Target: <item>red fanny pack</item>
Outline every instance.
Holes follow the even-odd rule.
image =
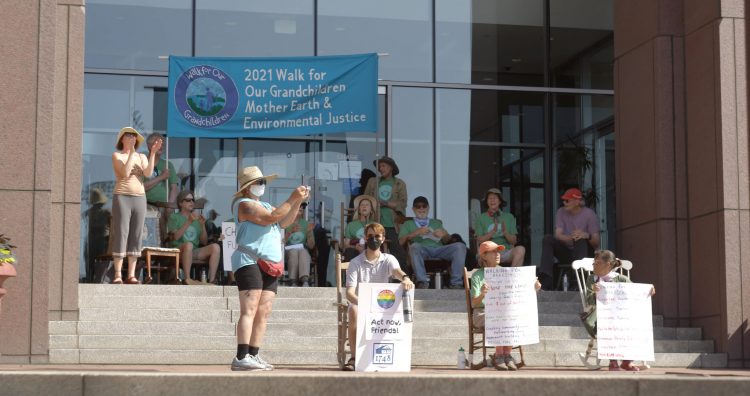
[[[275,277],[280,277],[283,275],[284,265],[284,261],[278,262],[267,261],[263,259],[258,259],[257,264],[259,265],[261,270],[270,276]]]

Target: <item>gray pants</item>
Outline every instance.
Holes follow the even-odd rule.
[[[140,257],[142,248],[142,236],[145,219],[146,209],[146,197],[115,194],[113,199],[112,220],[112,257],[122,257],[129,256]]]

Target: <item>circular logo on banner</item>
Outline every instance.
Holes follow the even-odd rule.
[[[389,290],[383,290],[378,293],[377,302],[380,307],[384,309],[389,309],[394,305],[395,301],[395,295],[393,291]]]
[[[209,65],[198,65],[190,68],[180,75],[175,85],[174,100],[180,115],[193,126],[201,128],[211,128],[219,126],[230,120],[236,111],[239,104],[237,88],[230,76],[220,69]]]

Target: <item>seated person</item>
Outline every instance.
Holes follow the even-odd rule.
[[[570,188],[561,197],[564,206],[557,211],[555,222],[555,236],[546,235],[543,240],[541,263],[539,270],[543,287],[548,290],[553,288],[554,262],[556,257],[559,263],[570,263],[574,261],[591,255],[599,247],[600,235],[599,221],[596,213],[585,205],[581,191],[576,188]]]
[[[376,221],[377,217],[377,202],[374,197],[367,195],[360,195],[354,199],[354,206],[355,210],[353,220],[347,224],[344,234],[343,249],[343,261],[347,262],[354,258],[365,250],[364,237],[364,228],[366,224]]]
[[[475,231],[478,243],[482,243],[486,241],[491,241],[499,245],[503,245],[505,249],[502,253],[500,263],[511,263],[512,266],[522,266],[524,261],[525,253],[525,248],[519,245],[515,246],[518,242],[516,220],[513,215],[502,210],[508,204],[503,198],[500,190],[496,188],[490,188],[485,195],[485,201],[488,207],[488,211],[478,216],[473,227]]]
[[[311,257],[307,249],[312,249],[316,246],[313,234],[315,223],[310,223],[303,217],[308,204],[303,202],[298,211],[294,222],[285,228],[285,264],[292,287],[299,285],[305,287],[309,286],[309,280]]]
[[[385,241],[385,229],[380,223],[370,223],[365,226],[366,246],[364,253],[357,256],[350,261],[346,276],[346,297],[349,302],[348,315],[349,320],[348,331],[348,338],[352,353],[352,356],[344,367],[346,371],[353,371],[355,366],[354,356],[356,352],[356,343],[358,288],[359,283],[388,283],[390,278],[400,280],[406,290],[413,288],[413,283],[401,269],[398,262],[394,256],[380,251],[380,245]]]
[[[169,245],[180,249],[180,260],[184,274],[186,284],[201,284],[191,279],[190,274],[193,260],[207,260],[209,267],[207,278],[209,283],[215,283],[217,270],[220,258],[220,245],[213,243],[200,247],[208,242],[208,237],[205,225],[206,219],[201,215],[194,213],[195,198],[191,191],[186,190],[177,194],[176,203],[180,211],[172,214],[169,218],[167,225]]]
[[[415,215],[413,219],[407,221],[401,225],[399,236],[399,243],[409,247],[408,251],[416,278],[416,287],[422,289],[428,288],[429,282],[425,267],[425,259],[441,259],[451,261],[451,276],[449,288],[454,289],[463,289],[463,272],[466,256],[466,245],[459,242],[452,242],[452,236],[444,229],[441,220],[428,218],[429,210],[429,204],[427,198],[420,196],[414,199],[412,209]]]
[[[470,282],[471,288],[471,302],[473,310],[473,323],[475,328],[484,328],[485,324],[484,299],[490,288],[485,282],[484,268],[489,268],[496,267],[500,262],[501,253],[505,248],[503,245],[499,245],[491,241],[484,241],[479,248],[479,268],[473,274]],[[498,370],[509,370],[514,371],[518,369],[514,360],[511,355],[512,346],[496,346],[493,361],[493,366]],[[535,281],[534,287],[538,291],[541,287],[539,281]]]

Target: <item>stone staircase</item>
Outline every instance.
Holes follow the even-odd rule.
[[[79,321],[50,321],[50,363],[113,364],[229,364],[236,350],[235,324],[239,314],[236,287],[160,285],[124,286],[81,284],[79,288]],[[286,365],[336,365],[336,317],[334,288],[295,288],[281,287],[275,303],[261,351],[265,359],[275,364]],[[412,365],[455,365],[456,352],[460,346],[466,348],[468,341],[464,294],[463,290],[417,290],[415,296]],[[556,367],[582,366],[577,354],[586,349],[588,337],[577,316],[582,306],[577,292],[539,292],[540,344],[524,346],[525,360],[529,366]],[[650,364],[656,367],[727,367],[727,354],[714,353],[713,341],[703,339],[701,329],[664,327],[662,317],[654,316],[654,330],[656,361]]]

